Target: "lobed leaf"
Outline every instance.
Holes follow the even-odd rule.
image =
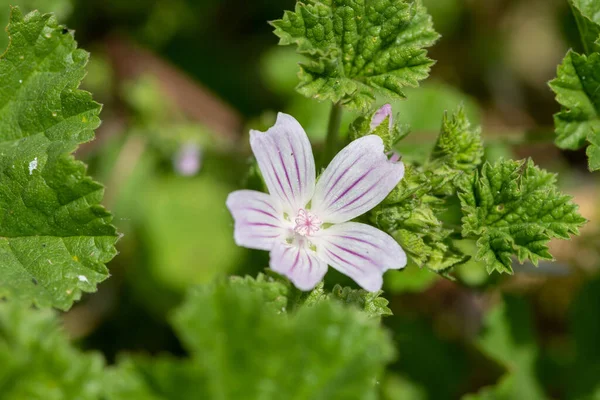
[[[15,302],[0,302],[0,397],[4,399],[19,400],[92,400],[99,399],[103,390],[103,373],[104,362],[101,355],[93,353],[83,353],[73,348],[58,326],[57,319],[53,311],[26,309]]]
[[[407,166],[404,178],[383,203],[370,212],[370,219],[373,224],[393,236],[407,253],[412,261],[420,267],[424,266],[433,271],[444,274],[451,268],[470,259],[454,246],[451,238],[452,230],[445,227],[439,216],[443,210],[444,200],[434,195],[457,176],[453,174],[437,174],[412,166]]]
[[[217,285],[201,287],[191,292],[185,304],[175,316],[173,325],[207,380],[208,398],[219,399],[239,398],[254,399],[304,398],[317,399],[355,399],[372,398],[376,390],[375,380],[392,356],[393,350],[389,338],[376,321],[353,309],[331,301],[320,302],[310,307],[301,307],[295,314],[277,313],[271,308],[264,308],[264,295],[250,287],[222,283]]]
[[[600,51],[600,3],[595,0],[569,0],[575,18],[586,54],[589,54]]]
[[[393,315],[392,311],[386,306],[390,303],[386,298],[382,297],[383,291],[369,292],[362,289],[353,289],[349,287],[343,287],[337,283],[329,293],[325,292],[323,282],[322,282],[307,295],[303,302],[303,306],[312,306],[321,302],[328,301],[335,301],[355,307],[371,317],[376,318]]]
[[[105,391],[106,400],[187,400],[209,398],[206,391],[206,383],[203,373],[193,361],[188,359],[180,359],[170,356],[157,356],[153,357],[143,356],[122,356],[116,367],[112,367],[106,374]]]
[[[79,144],[93,139],[94,130],[100,123],[98,116],[102,106],[93,101],[90,94],[77,89],[84,75],[89,54],[77,48],[72,32],[57,23],[52,15],[33,12],[24,16],[18,8],[13,8],[8,29],[11,41],[8,49],[0,59],[0,74],[3,78],[0,84],[0,261],[0,296],[33,303],[39,306],[51,306],[66,310],[85,292],[95,291],[97,284],[107,278],[109,274],[104,264],[114,257],[117,234],[114,227],[110,225],[111,215],[99,204],[103,195],[103,187],[86,175],[85,166],[70,155]]]
[[[512,273],[512,255],[516,255],[522,264],[527,258],[537,265],[538,259],[552,259],[546,243],[552,238],[568,239],[570,234],[578,234],[578,229],[587,221],[577,213],[577,205],[571,202],[571,197],[560,193],[556,186],[556,176],[536,167],[531,160],[525,161],[498,161],[493,165],[485,163],[481,171],[460,181],[459,196],[463,213],[462,224],[462,233],[464,237],[477,237],[478,259],[485,261],[489,272],[495,271]]]
[[[548,84],[556,94],[556,99],[562,106],[561,111],[554,116],[557,137],[556,144],[561,148],[574,150],[583,147],[587,139],[600,129],[600,69],[600,53],[594,53],[588,56],[569,51],[562,63],[558,68],[557,77]]]
[[[530,308],[525,301],[516,297],[505,296],[502,303],[498,305],[487,314],[485,318],[483,328],[476,343],[482,352],[498,362],[508,370],[495,386],[485,387],[477,393],[464,396],[463,400],[509,399],[520,398],[535,400],[542,400],[548,398],[538,383],[535,369],[539,351],[534,335],[534,330]]]
[[[548,83],[556,95],[556,99],[561,105],[561,111],[554,116],[557,146],[566,149],[576,150],[584,146],[587,140],[590,144],[586,152],[589,160],[589,170],[594,171],[600,169],[600,152],[598,148],[600,125],[600,53],[600,3],[592,0],[569,0],[581,37],[585,54],[579,54],[573,51],[569,51],[557,71],[557,78]]]
[[[25,12],[36,10],[43,12],[52,12],[59,18],[66,18],[70,15],[73,8],[73,0],[21,0],[17,1],[13,0],[0,0],[0,26],[4,29],[9,22],[11,5],[17,5]],[[0,52],[3,52],[6,48],[9,42],[9,38],[1,33],[0,36]]]
[[[483,155],[483,145],[479,128],[472,128],[462,106],[452,116],[444,115],[441,130],[431,155],[423,167],[407,166],[404,178],[380,206],[376,207],[370,214],[372,222],[381,229],[391,234],[402,246],[416,265],[426,267],[438,273],[445,274],[453,267],[467,261],[470,257],[465,255],[454,245],[452,236],[454,231],[445,226],[440,217],[444,209],[445,201],[456,193],[457,178],[465,174],[470,174],[481,162]]]
[[[600,334],[600,319],[589,316],[596,315],[600,306],[600,277],[596,276],[586,282],[571,303],[569,311],[569,332],[571,333],[574,352],[571,362],[565,369],[566,373],[567,393],[565,397],[569,399],[597,399],[600,395],[600,383],[598,379],[600,371],[600,349],[597,344],[597,339]]]
[[[426,78],[434,62],[426,56],[425,48],[433,45],[439,36],[433,29],[431,20],[420,0],[411,1],[397,0],[308,0],[296,2],[295,11],[286,11],[282,19],[271,22],[281,45],[295,44],[299,53],[305,55],[308,61],[300,66],[298,91],[308,97],[340,103],[352,108],[367,109],[375,100],[375,91],[394,97],[404,97],[402,89],[408,86],[417,86],[419,81]]]

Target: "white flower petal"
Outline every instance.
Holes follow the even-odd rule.
[[[338,153],[321,176],[317,183],[311,205],[311,209],[323,222],[336,223],[348,221],[370,210],[382,201],[398,183],[404,175],[404,166],[402,162],[389,161],[384,153],[384,146],[381,138],[375,135],[368,135],[352,142]]]
[[[406,264],[407,260],[406,255],[398,243],[390,236],[384,232],[369,225],[352,222],[333,225],[326,229],[321,230],[313,239],[316,246],[318,256],[329,265],[353,279],[363,288],[369,291],[375,291],[381,289],[383,279],[382,274],[389,269],[402,269]]]
[[[279,113],[275,125],[266,132],[250,131],[250,144],[270,194],[279,199],[284,206],[285,211],[294,215],[300,208],[304,208],[313,195],[315,184],[315,165],[311,145],[305,132],[299,123],[290,115]]]
[[[327,264],[318,258],[315,252],[307,248],[280,242],[275,244],[270,254],[270,268],[275,271],[289,278],[292,283],[299,289],[305,291],[312,290],[323,278],[327,270]]]
[[[286,233],[286,226],[283,217],[283,213],[280,209],[281,206],[268,194],[249,190],[241,190],[230,193],[227,199],[226,204],[232,215],[235,221],[234,232],[234,239],[237,245],[253,249],[270,250],[276,241],[282,241]]]

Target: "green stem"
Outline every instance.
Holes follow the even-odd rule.
[[[338,149],[339,130],[341,124],[342,108],[339,103],[333,103],[331,109],[329,119],[327,134],[325,143],[325,147],[323,152],[321,166],[325,166],[329,163],[336,153]]]

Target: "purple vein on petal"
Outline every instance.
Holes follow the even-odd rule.
[[[366,177],[369,174],[375,169],[371,168],[361,176],[340,194],[334,201],[330,203],[330,206],[334,204],[338,201],[344,196]]]
[[[289,272],[292,273],[295,268],[296,268],[299,258],[300,254],[300,250],[299,249],[296,255],[296,257],[294,261],[294,265],[292,267]]]
[[[282,156],[282,153],[278,146],[276,146],[278,150],[279,155],[279,159],[282,167],[284,171],[287,182],[290,189],[290,192],[293,197],[294,195],[294,189],[291,183],[291,181],[289,177],[288,171],[286,167],[285,163]]]
[[[277,228],[281,228],[279,227],[281,226],[272,224],[260,222],[255,222],[243,221],[244,226],[245,225],[252,226],[263,226]]]
[[[290,199],[287,193],[283,187],[283,185],[280,180],[275,168],[274,164],[271,158],[269,156],[268,158],[271,167],[271,169],[278,183],[283,195],[282,197],[285,197],[289,204],[291,205],[293,204]]]
[[[299,198],[303,196],[303,184],[301,180],[298,162],[296,153],[295,152],[290,139],[287,135],[287,140],[290,147],[292,153],[291,154],[294,160],[294,163],[299,187],[299,191],[298,196]]]
[[[326,199],[339,182],[345,175],[363,156],[361,153],[354,161],[350,162],[348,167],[339,175],[333,184],[329,186],[328,190],[323,199],[324,200]],[[329,181],[324,184],[329,185]]]
[[[248,208],[244,208],[244,210],[248,210],[257,212],[264,215],[268,216],[278,221],[280,220],[274,215],[266,211],[260,209],[249,207]]]
[[[369,188],[362,192],[362,194],[350,202],[345,204],[337,210],[339,211],[337,212],[344,210],[347,212],[352,211],[365,205],[369,201],[367,198],[367,201],[359,204],[355,206],[348,210],[345,210],[346,208],[362,198],[366,195],[376,186],[380,183],[379,181],[375,181]]]
[[[263,200],[256,199],[255,201],[257,201],[267,206],[275,213],[277,213],[276,209],[269,203]]]
[[[353,268],[361,273],[364,273],[364,271],[359,267],[353,264],[347,260],[338,255],[339,254],[334,253],[328,249],[326,249],[326,252],[330,254],[329,255],[334,257],[336,258],[347,265]]]
[[[308,171],[310,159],[307,162],[307,159],[306,150],[304,146],[299,146],[302,150],[302,157],[304,169],[304,174],[305,184],[307,185],[305,189],[308,190],[309,181],[310,182],[312,182],[313,190],[314,188],[314,182],[315,178],[314,176],[310,177],[309,176],[309,171]],[[312,194],[307,192],[307,193],[304,194],[308,196]]]
[[[338,236],[336,237],[348,240],[352,240],[365,244],[370,245],[375,248],[377,249],[384,250],[382,248],[376,245],[376,244],[363,239],[357,237],[347,236]]]
[[[258,238],[276,238],[280,236],[281,235],[259,235],[253,234],[253,237]]]
[[[377,265],[377,264],[374,260],[369,257],[363,255],[341,246],[334,243],[330,243],[332,244],[339,249],[355,256],[371,263],[375,265]]]

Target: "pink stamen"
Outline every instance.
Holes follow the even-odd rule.
[[[309,236],[313,234],[319,230],[322,222],[319,218],[309,211],[304,209],[300,209],[295,219],[296,226],[294,227],[294,231],[298,234],[302,236]]]

